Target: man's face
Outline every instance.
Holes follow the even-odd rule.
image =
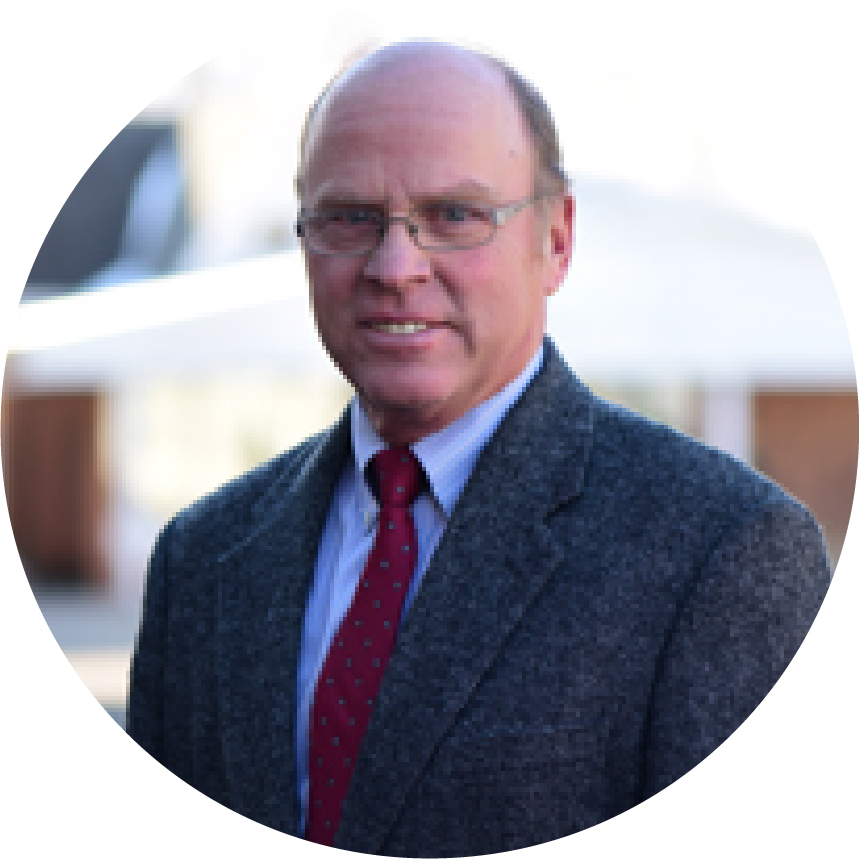
[[[503,388],[519,374],[538,348],[544,327],[545,297],[558,287],[567,264],[571,243],[572,203],[554,205],[551,216],[544,220],[535,205],[526,208],[498,230],[491,243],[467,250],[423,251],[413,243],[403,224],[391,224],[379,249],[359,257],[331,257],[305,251],[316,324],[330,356],[357,390],[377,431],[390,443],[408,443],[445,426]],[[471,57],[429,52],[360,71],[335,92],[313,124],[305,157],[303,206],[306,212],[342,204],[366,204],[392,215],[407,215],[415,205],[437,199],[500,205],[522,200],[533,194],[533,157],[525,127],[501,74]]]

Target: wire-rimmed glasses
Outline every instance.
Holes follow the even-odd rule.
[[[502,206],[492,206],[469,202],[451,201],[430,201],[414,206],[407,216],[388,216],[380,208],[370,205],[338,205],[301,213],[296,224],[297,235],[302,238],[308,250],[322,255],[347,256],[370,254],[380,245],[390,225],[397,222],[404,223],[411,238],[420,249],[436,251],[467,250],[487,243],[492,240],[498,228],[527,206],[548,195],[540,194]]]

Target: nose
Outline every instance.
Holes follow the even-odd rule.
[[[431,274],[431,267],[426,253],[416,245],[411,232],[411,225],[406,218],[391,219],[379,245],[367,260],[364,270],[365,277],[383,284],[398,286],[425,280]]]

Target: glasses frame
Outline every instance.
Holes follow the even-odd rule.
[[[354,251],[337,251],[321,250],[313,246],[305,234],[304,225],[306,219],[317,213],[300,210],[296,223],[296,235],[304,241],[305,248],[315,254],[324,256],[347,257],[370,255],[380,247],[390,226],[399,222],[405,225],[409,236],[419,249],[430,252],[441,251],[468,250],[485,245],[493,240],[499,228],[507,223],[517,214],[531,204],[556,195],[549,193],[533,194],[522,200],[499,206],[493,206],[478,204],[468,204],[491,216],[492,231],[487,238],[475,243],[464,245],[423,245],[419,239],[419,228],[413,221],[413,217],[419,206],[414,207],[407,216],[383,216],[379,224],[376,242],[371,248]]]

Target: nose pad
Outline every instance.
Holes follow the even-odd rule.
[[[408,235],[412,242],[417,246],[418,228],[408,217],[390,217],[384,225],[380,227],[379,246],[384,244],[393,227],[398,223],[402,223],[405,228]]]

